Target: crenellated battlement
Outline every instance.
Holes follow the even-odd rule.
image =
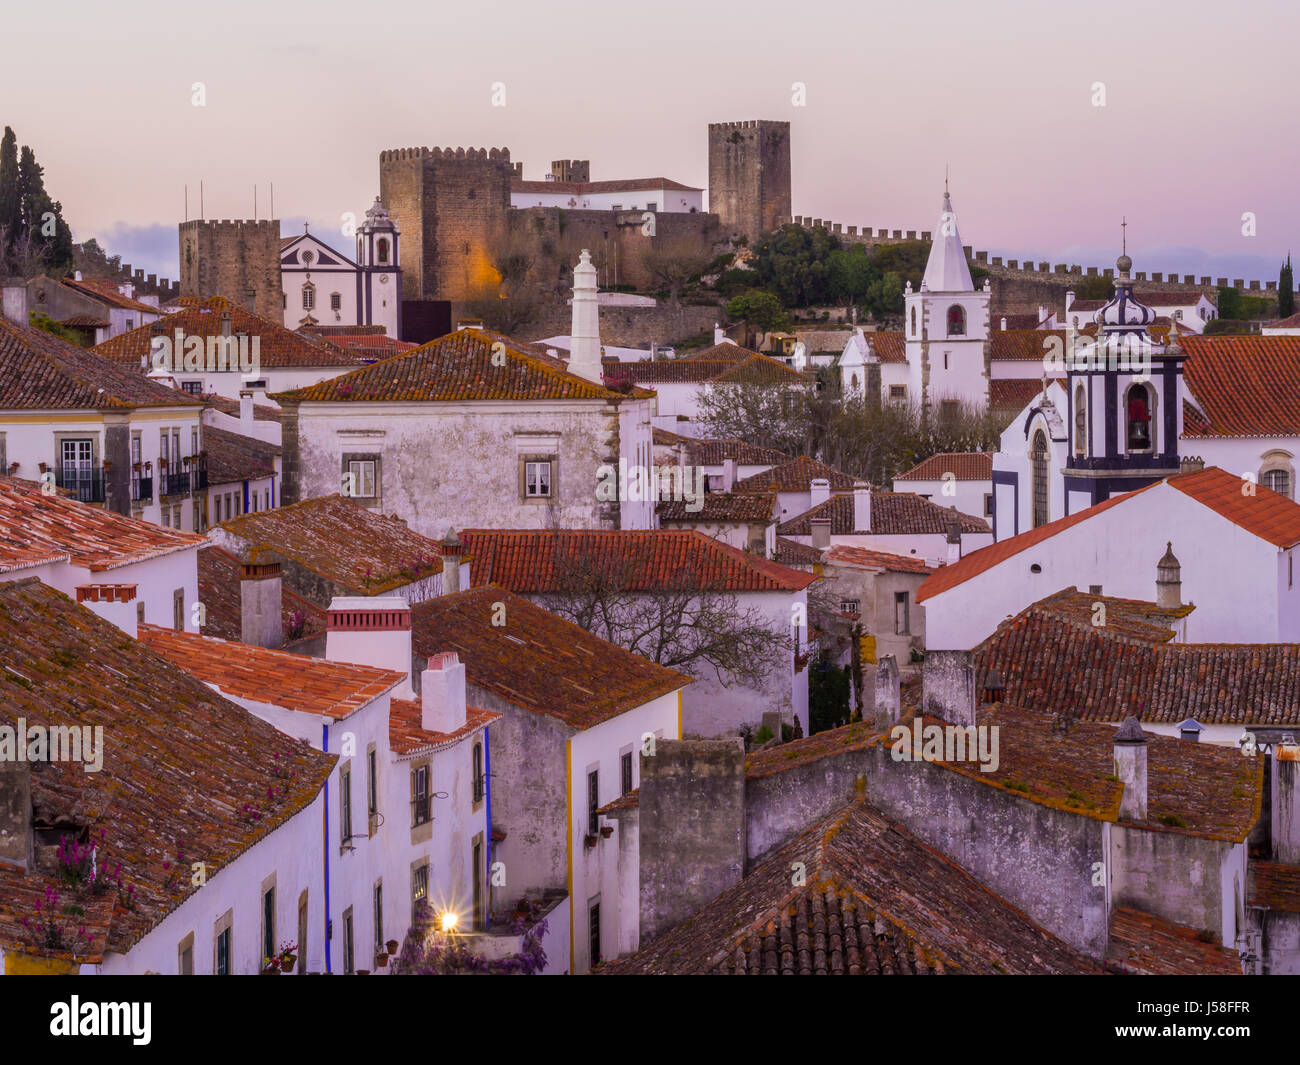
[[[510,152],[508,148],[420,147],[383,150],[380,154],[380,163],[419,159],[425,159],[510,162]]]

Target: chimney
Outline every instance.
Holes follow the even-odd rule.
[[[241,641],[248,645],[274,649],[282,646],[284,642],[282,615],[282,579],[280,563],[241,563],[240,589]]]
[[[1184,457],[1180,459],[1180,474],[1199,472],[1204,469],[1204,462],[1203,458],[1197,457]]]
[[[737,478],[737,463],[735,459],[729,457],[723,459],[722,488],[723,492],[730,492],[734,489]]]
[[[81,270],[74,270],[74,280],[80,283],[83,279],[83,276]]]
[[[466,725],[466,666],[459,661],[457,652],[443,652],[432,656],[422,674],[421,697],[421,726],[428,731],[442,733],[453,733]]]
[[[453,527],[449,527],[446,535],[441,542],[441,552],[443,560],[442,581],[443,595],[457,594],[460,590],[460,569],[463,547]]]
[[[229,310],[223,310],[221,316],[221,333],[222,337],[231,337],[231,315]]]
[[[1181,596],[1180,563],[1172,551],[1172,542],[1168,541],[1166,553],[1157,564],[1156,603],[1159,609],[1176,610],[1181,607]]]
[[[811,536],[811,545],[814,549],[823,550],[830,546],[831,518],[811,518],[810,522]]]
[[[574,281],[570,346],[569,372],[598,384],[603,384],[597,289],[597,273],[587,249],[582,249],[579,262],[573,269]]]
[[[643,944],[694,914],[724,890],[740,882],[744,872],[746,855],[745,806],[745,751],[737,740],[689,741],[658,739],[653,755],[640,754],[640,937]]]
[[[1067,313],[1075,300],[1075,292],[1071,289],[1067,289],[1065,293],[1065,309]]]
[[[715,322],[713,333],[713,343],[716,345],[723,343],[726,335],[724,330],[720,327],[719,323]]]
[[[901,715],[901,686],[900,675],[895,656],[886,655],[881,657],[875,673],[874,710],[876,716],[885,715],[890,724],[897,723]],[[865,721],[868,717],[867,708],[863,708],[862,716]]]
[[[961,537],[960,520],[957,515],[955,506],[951,508],[952,513],[947,522],[946,547],[946,561],[949,565],[954,564],[961,559]]]
[[[1048,316],[1049,312],[1047,307],[1044,305],[1039,305],[1038,308],[1037,324],[1041,324]]]
[[[0,863],[9,863],[25,870],[30,867],[33,857],[32,810],[30,780],[30,764],[26,762],[0,760]],[[26,744],[27,736],[16,737],[16,743]]]
[[[394,691],[395,697],[409,699],[415,697],[411,682],[412,652],[411,618],[408,602],[400,596],[371,597],[359,596],[335,596],[329,606],[325,656],[327,660],[367,665],[403,673],[406,679]]]
[[[1116,775],[1123,786],[1119,815],[1120,820],[1145,821],[1147,817],[1147,740],[1137,719],[1131,715],[1125,718],[1114,737],[1114,758]]]
[[[866,533],[871,531],[871,487],[855,487],[853,494],[854,510],[853,533]]]
[[[137,584],[92,584],[76,586],[76,601],[134,638],[138,637],[137,591]]]
[[[252,436],[254,432],[254,394],[251,390],[241,389],[239,393],[239,413],[240,429],[243,435]]]
[[[1000,318],[1000,327],[1001,331],[1006,331],[1007,327],[1007,320],[1005,316]]]
[[[4,317],[18,324],[25,326],[29,325],[28,308],[28,295],[26,286],[20,279],[16,279],[12,282],[4,285],[3,292],[3,313]]]
[[[1293,737],[1285,736],[1282,741],[1274,745],[1273,782],[1271,797],[1271,813],[1273,857],[1276,862],[1292,865],[1300,864],[1300,791],[1296,790],[1300,771],[1300,746],[1285,741]]]
[[[924,715],[940,718],[949,724],[960,726],[972,726],[976,724],[976,696],[973,657],[972,652],[957,650],[927,650],[922,667],[922,705]]]
[[[830,483],[828,479],[824,478],[818,478],[812,480],[810,484],[810,509],[828,501],[830,497]]]

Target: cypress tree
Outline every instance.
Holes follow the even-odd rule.
[[[1295,311],[1294,284],[1291,262],[1289,252],[1288,257],[1280,272],[1278,287],[1278,311],[1280,319],[1291,316]]]
[[[4,246],[0,248],[0,253],[6,253],[18,235],[21,225],[21,214],[17,141],[13,129],[6,126],[0,142],[0,226],[4,232]]]

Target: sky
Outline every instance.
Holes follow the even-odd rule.
[[[528,178],[541,178],[553,158],[590,158],[593,180],[658,176],[707,187],[707,123],[762,118],[792,122],[793,213],[875,228],[934,229],[947,166],[963,242],[1011,258],[1110,266],[1119,252],[1122,217],[1136,269],[1274,280],[1287,250],[1300,248],[1300,208],[1292,191],[1300,159],[1294,44],[1300,8],[1277,0],[1233,4],[1096,0],[1069,6],[1008,0],[929,0],[925,4],[752,0],[743,5],[676,0],[563,7],[526,0],[474,0],[470,3],[229,0],[218,8],[131,0],[113,5],[67,0],[56,8],[27,4],[5,13],[11,46],[0,68],[0,121],[33,147],[77,240],[91,238],[146,272],[177,276],[177,222],[198,215],[200,180],[207,218],[249,217],[267,217],[271,183],[284,234],[311,229],[345,251],[341,214],[361,216],[378,191],[378,153],[385,148],[417,146],[508,147]],[[505,106],[493,106],[494,83],[504,84]],[[204,106],[194,106],[196,81],[203,84]]]

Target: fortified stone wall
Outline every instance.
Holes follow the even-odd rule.
[[[255,313],[279,321],[283,314],[283,295],[280,273],[280,220],[193,220],[179,224],[180,296],[203,298],[223,296]]]
[[[760,234],[777,228],[791,216],[791,151],[789,122],[760,120],[709,124],[708,132],[709,158],[709,207],[718,215],[725,230],[754,240]]]

